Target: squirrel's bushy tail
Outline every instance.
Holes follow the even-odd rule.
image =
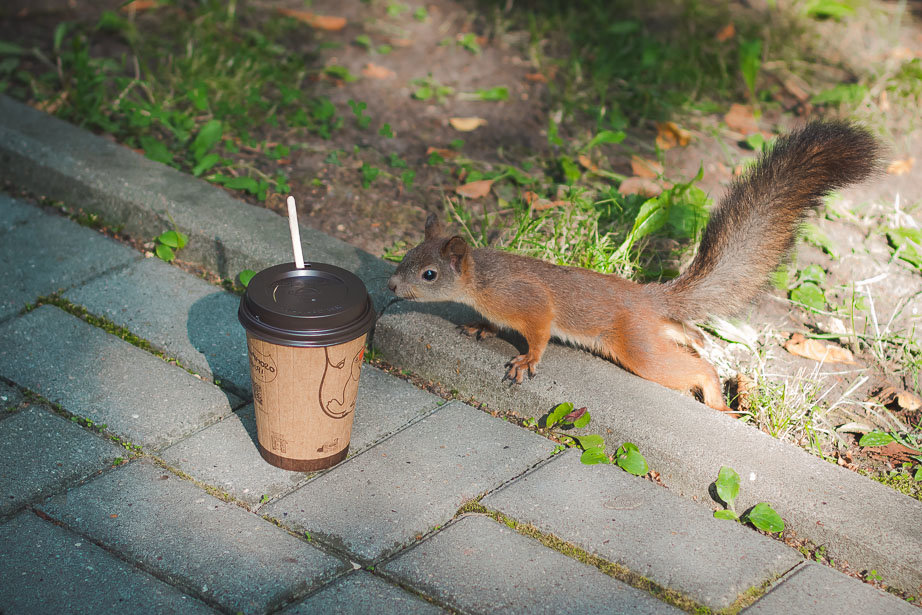
[[[808,211],[820,205],[821,198],[834,190],[860,181],[872,174],[877,166],[879,151],[878,142],[864,129],[842,121],[823,121],[809,124],[803,128],[777,140],[748,173],[733,183],[728,193],[712,213],[696,256],[685,272],[677,278],[660,286],[669,316],[678,320],[699,320],[709,316],[728,316],[745,307],[764,286],[771,272],[777,268],[794,242],[799,227]]]

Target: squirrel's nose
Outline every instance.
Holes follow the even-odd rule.
[[[388,281],[388,287],[392,292],[396,292],[397,285],[396,276],[392,276]]]

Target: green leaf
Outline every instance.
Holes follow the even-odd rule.
[[[23,55],[27,53],[26,49],[16,44],[9,42],[0,40],[0,56],[5,55]]]
[[[914,481],[918,482],[922,481],[922,466],[921,466],[916,469],[916,471],[914,475]]]
[[[418,88],[412,93],[413,97],[419,100],[426,100],[430,99],[433,95],[433,89],[429,86],[425,85]]]
[[[164,244],[157,244],[155,251],[156,255],[162,260],[166,262],[172,262],[175,258],[175,254],[172,248]]]
[[[762,41],[758,39],[741,42],[739,50],[739,57],[740,69],[749,92],[752,97],[755,97],[755,91],[756,80],[761,66],[762,54]]]
[[[595,135],[584,147],[582,151],[588,151],[601,144],[616,144],[621,142],[625,139],[626,135],[623,131],[619,131],[603,130]]]
[[[405,170],[401,175],[401,180],[407,189],[411,189],[412,188],[416,173],[414,170]]]
[[[354,39],[354,43],[365,48],[366,50],[370,50],[372,48],[373,44],[370,38],[367,34],[360,34]]]
[[[346,67],[337,65],[332,65],[325,67],[324,71],[326,75],[343,81],[349,83],[357,81],[358,77],[352,74]]]
[[[413,18],[417,21],[423,22],[427,19],[428,15],[427,9],[424,7],[420,7],[415,10],[413,14]]]
[[[164,232],[157,238],[159,242],[172,248],[179,249],[183,248],[188,243],[188,236],[180,232],[174,230],[170,230]]]
[[[191,149],[194,159],[198,162],[220,141],[223,135],[223,126],[221,120],[211,120],[202,127],[191,145]]]
[[[737,514],[730,510],[719,510],[714,512],[714,518],[736,521],[740,520]]]
[[[812,282],[805,282],[790,292],[790,299],[803,305],[817,312],[822,311],[826,308],[826,302],[824,294],[821,288]]]
[[[603,437],[597,434],[588,434],[590,435],[578,436],[572,436],[577,442],[579,447],[584,450],[588,450],[592,448],[599,448],[604,449],[605,445]]]
[[[210,153],[201,158],[192,170],[194,176],[199,177],[206,171],[210,169],[218,163],[222,158],[216,153]]]
[[[854,105],[862,101],[868,93],[868,88],[862,84],[841,84],[818,93],[811,97],[810,102],[814,104],[832,104],[836,105],[844,103]]]
[[[781,516],[775,511],[766,502],[760,502],[747,514],[744,520],[752,524],[760,530],[776,533],[783,531],[785,526]]]
[[[254,195],[258,193],[259,189],[259,184],[254,178],[246,176],[239,176],[230,179],[224,182],[224,186],[229,189],[236,190],[244,190]]]
[[[836,0],[813,0],[803,7],[804,14],[809,17],[822,19],[827,18],[838,20],[850,16],[854,14],[855,10],[850,4]]]
[[[574,409],[572,402],[564,402],[555,407],[548,416],[545,423],[546,428],[550,428],[557,424],[560,420]]]
[[[558,159],[559,164],[564,177],[565,183],[570,184],[576,183],[581,178],[581,172],[577,164],[568,156],[560,156]]]
[[[887,236],[891,245],[898,253],[899,258],[909,263],[922,270],[922,230],[903,227],[903,228],[892,229],[887,231]]]
[[[804,240],[827,253],[831,257],[836,258],[835,245],[832,241],[817,225],[811,223],[802,224],[802,236]]]
[[[740,477],[732,468],[724,466],[720,469],[716,483],[716,488],[718,495],[725,504],[732,508],[739,491],[740,485]]]
[[[812,282],[818,285],[822,285],[825,281],[826,273],[822,267],[817,264],[811,264],[799,273],[800,280],[803,282]]]
[[[387,138],[393,138],[394,134],[391,127],[389,123],[385,123],[379,130],[379,135],[383,136]]]
[[[509,96],[508,88],[501,86],[496,86],[496,87],[485,89],[480,89],[476,90],[476,94],[479,99],[483,101],[503,101],[508,100]]]
[[[380,172],[379,168],[363,163],[360,169],[362,177],[362,186],[367,189],[378,176]]]
[[[896,440],[891,434],[878,431],[873,431],[863,435],[859,441],[859,446],[864,447],[869,447],[884,446]]]
[[[757,151],[761,151],[765,143],[764,136],[760,133],[754,133],[746,137],[745,142],[751,149]]]
[[[591,419],[590,414],[591,413],[587,412],[574,421],[573,426],[576,428],[582,428],[587,426]]]
[[[612,463],[602,448],[594,447],[584,451],[580,458],[581,463],[588,465],[603,464],[607,464]]]
[[[145,135],[140,138],[141,146],[145,153],[146,157],[152,160],[166,164],[170,163],[173,159],[173,155],[163,143],[154,137]]]
[[[72,25],[70,22],[62,21],[55,28],[53,36],[53,49],[56,55],[60,53],[61,46],[68,30]]]
[[[649,470],[648,466],[646,461],[635,444],[628,442],[622,445],[617,451],[615,457],[615,461],[618,466],[630,473],[637,476],[644,476]]]
[[[238,278],[240,283],[243,287],[247,287],[250,281],[256,274],[255,270],[245,269],[238,274]]]

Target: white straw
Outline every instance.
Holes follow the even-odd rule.
[[[293,250],[296,267],[301,270],[305,267],[302,252],[295,200],[293,196],[288,196],[287,200],[289,224]]]

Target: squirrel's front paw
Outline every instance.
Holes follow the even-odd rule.
[[[528,374],[529,378],[533,378],[535,374],[538,361],[526,354],[522,354],[515,357],[506,364],[508,370],[503,379],[516,383],[521,383],[526,373]]]
[[[478,322],[467,325],[460,325],[456,328],[463,334],[467,336],[474,337],[478,340],[481,340],[496,336],[497,333],[497,329],[487,322]]]

